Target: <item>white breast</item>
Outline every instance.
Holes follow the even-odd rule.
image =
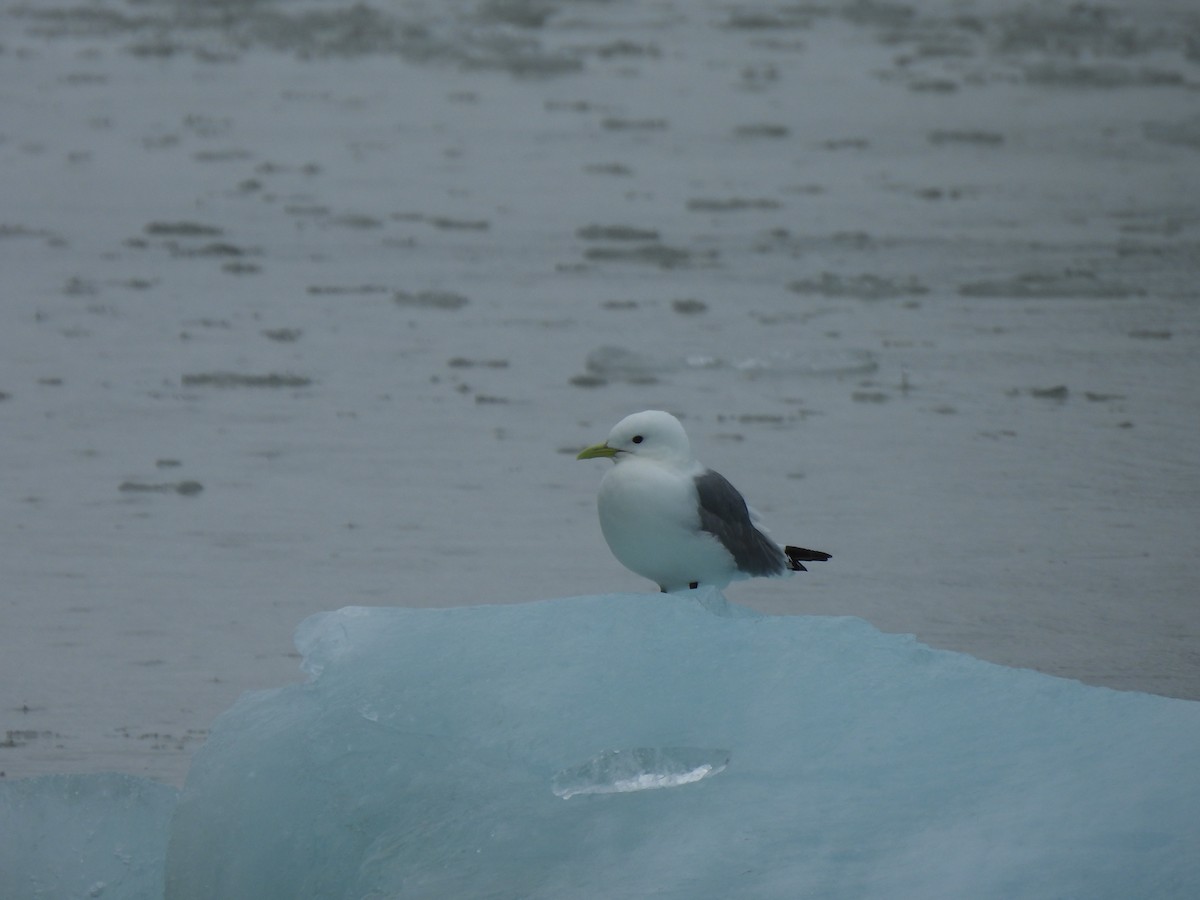
[[[633,458],[621,461],[607,473],[601,483],[598,496],[599,519],[604,536],[615,557],[629,569],[671,590],[686,588],[692,581],[724,588],[731,580],[735,568],[733,558],[714,536],[700,530],[693,474],[651,461]]]

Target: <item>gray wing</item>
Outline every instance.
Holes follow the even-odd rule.
[[[706,470],[694,479],[699,499],[699,516],[702,530],[713,534],[732,555],[739,571],[751,576],[769,576],[783,574],[787,565],[783,550],[754,526],[744,499],[728,480],[714,470]]]

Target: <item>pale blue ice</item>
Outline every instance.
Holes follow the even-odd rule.
[[[108,898],[157,898],[152,881],[113,875],[114,859],[139,872],[165,866],[165,894],[170,900],[300,898],[890,898],[1179,898],[1200,896],[1200,703],[1113,691],[928,648],[853,618],[758,616],[727,604],[719,593],[603,595],[517,605],[438,609],[350,608],[309,618],[296,633],[309,681],[245,696],[216,721],[177,801],[164,860],[166,787],[141,803],[95,791],[72,804],[62,802],[63,787],[89,779],[0,783],[5,898],[88,895],[26,890],[57,851],[78,884]]]
[[[151,780],[111,773],[95,775],[55,775],[23,779],[0,779],[0,898],[7,900],[80,900],[97,897],[106,900],[158,900],[163,894],[163,868],[172,813],[179,793],[176,789]]]

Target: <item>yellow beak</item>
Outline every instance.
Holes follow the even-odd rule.
[[[584,448],[577,456],[578,460],[598,458],[611,458],[615,456],[618,451],[608,446],[605,442]]]

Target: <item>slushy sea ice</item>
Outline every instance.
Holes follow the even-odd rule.
[[[593,897],[1166,897],[1200,896],[1200,774],[1200,704],[1098,688],[932,649],[850,618],[757,617],[704,590],[672,596],[606,595],[526,604],[438,609],[348,609],[311,617],[296,633],[310,682],[245,696],[217,722],[197,756],[177,807],[166,862],[168,898]]]

